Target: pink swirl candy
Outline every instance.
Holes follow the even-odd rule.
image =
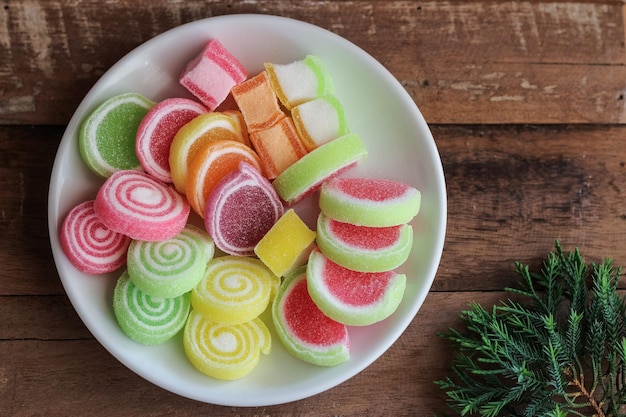
[[[159,241],[169,239],[180,233],[187,222],[191,210],[187,200],[171,187],[142,172],[128,170],[116,172],[107,179],[100,189],[96,197],[94,207],[95,211],[105,225],[111,229],[137,240],[152,241]]]
[[[104,225],[94,211],[94,201],[90,200],[76,206],[65,216],[60,232],[60,240],[61,246],[69,261],[80,271],[90,274],[101,274],[114,271],[126,263],[127,250],[131,241],[129,237],[114,231]]]

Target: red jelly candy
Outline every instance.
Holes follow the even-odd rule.
[[[282,215],[284,210],[282,203],[271,184],[256,168],[245,162],[241,162],[238,169],[226,175],[213,189],[206,203],[204,220],[206,229],[213,239],[216,246],[224,252],[232,255],[249,256],[254,255],[254,247]]]

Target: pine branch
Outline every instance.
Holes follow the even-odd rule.
[[[449,408],[463,416],[569,416],[626,417],[626,301],[616,293],[622,268],[614,268],[609,258],[598,265],[586,265],[578,249],[565,254],[557,241],[556,250],[548,255],[539,273],[532,272],[529,267],[516,262],[515,269],[520,278],[518,287],[505,289],[523,301],[506,300],[488,309],[476,303],[470,303],[468,309],[461,311],[460,316],[464,327],[462,331],[451,329],[441,336],[447,338],[457,353],[451,363],[453,376],[434,382],[447,393]]]

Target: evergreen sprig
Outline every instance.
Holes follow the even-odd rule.
[[[467,310],[461,311],[460,317],[465,327],[463,332],[453,329],[441,335],[450,341],[457,354],[450,363],[453,376],[434,382],[446,392],[450,408],[462,416],[494,417],[498,416],[553,417],[569,416],[626,417],[626,302],[617,292],[621,268],[614,268],[611,260],[607,259],[598,265],[585,263],[578,249],[565,254],[557,240],[555,252],[551,252],[539,273],[530,272],[529,267],[517,262],[514,267],[521,278],[518,288],[505,288],[517,301],[504,301],[488,310],[477,303],[470,303]]]

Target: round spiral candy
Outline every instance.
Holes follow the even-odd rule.
[[[114,291],[113,304],[114,312],[121,329],[128,337],[137,342],[146,345],[155,345],[163,343],[178,333],[184,326],[190,311],[190,298],[188,293],[173,298],[153,297],[143,292],[133,284],[126,270],[118,280]]]
[[[259,260],[255,258],[226,255],[213,259],[208,265],[204,276],[191,292],[192,308],[205,315],[212,321],[225,324],[237,324],[247,322],[260,315],[268,306],[274,281],[272,272]]]
[[[115,172],[102,185],[95,199],[94,209],[103,222],[111,229],[124,234],[136,240],[157,241],[169,239],[181,232],[187,222],[190,211],[190,207],[185,198],[172,188],[143,172],[128,170]]]
[[[271,349],[271,336],[265,324],[258,318],[245,323],[230,325],[216,323],[192,309],[185,327],[183,341],[185,353],[192,364],[201,372],[209,376],[223,380],[231,380],[240,378],[252,371],[260,361],[260,353],[269,354]]]
[[[212,240],[206,232],[195,226],[188,224],[181,233],[170,239],[163,241],[153,242],[134,240],[129,246],[127,261],[128,274],[135,285],[145,293],[160,297],[176,297],[193,289],[203,276],[208,262],[212,259],[214,252],[214,245]]]
[[[111,272],[122,266],[126,261],[126,255],[131,239],[124,235],[113,231],[103,224],[94,211],[94,200],[89,200],[74,207],[66,216],[63,222],[60,233],[60,240],[61,246],[69,261],[80,271],[90,274],[101,274]]]

